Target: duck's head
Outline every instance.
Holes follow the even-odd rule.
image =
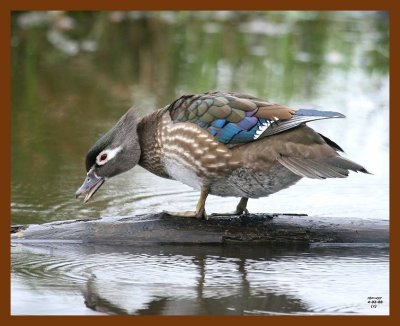
[[[82,186],[75,192],[76,198],[85,194],[84,203],[88,202],[95,192],[99,189],[106,179],[127,171],[135,166],[139,161],[141,153],[137,132],[137,118],[132,108],[120,119],[114,127],[105,134],[91,147],[86,156],[86,168],[87,174]]]

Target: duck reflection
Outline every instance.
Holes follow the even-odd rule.
[[[263,291],[258,291],[252,288],[247,278],[246,259],[242,257],[237,260],[232,261],[229,267],[232,280],[231,284],[210,280],[210,277],[214,278],[214,270],[211,277],[207,275],[207,266],[212,264],[221,265],[221,257],[210,257],[205,253],[192,258],[193,263],[197,268],[198,276],[194,289],[188,289],[188,297],[180,295],[174,295],[174,290],[167,287],[163,289],[165,293],[164,295],[157,294],[137,308],[135,298],[143,295],[135,290],[135,284],[118,284],[118,280],[113,284],[105,284],[94,275],[89,279],[83,291],[86,306],[94,310],[111,314],[161,315],[233,315],[256,314],[269,314],[299,312],[308,312],[307,306],[298,298],[271,290]],[[122,295],[116,298],[110,291],[110,287],[112,292],[117,292]]]
[[[114,246],[66,244],[33,244],[20,244],[12,248],[12,271],[20,283],[11,285],[15,288],[24,289],[41,295],[40,290],[45,289],[48,296],[65,298],[78,295],[77,290],[83,295],[82,305],[94,311],[107,314],[158,315],[241,315],[367,313],[371,309],[365,305],[365,298],[375,291],[388,299],[388,248],[339,246],[335,248],[297,246],[291,247],[239,246],[234,245],[218,246],[189,246],[171,245],[137,246]],[[388,301],[385,307],[377,313],[388,311]],[[371,283],[372,272],[375,282]]]

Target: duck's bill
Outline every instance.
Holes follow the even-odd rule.
[[[105,179],[101,177],[98,177],[93,171],[89,171],[82,186],[77,190],[75,194],[76,198],[81,197],[79,196],[85,195],[84,199],[84,203],[87,203],[95,193],[101,186],[104,183]]]

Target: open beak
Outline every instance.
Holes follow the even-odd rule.
[[[75,194],[76,198],[77,198],[82,195],[85,195],[84,202],[85,203],[87,203],[94,194],[101,186],[104,183],[105,179],[96,175],[92,169],[87,173],[87,174],[86,178],[81,187],[77,190]]]

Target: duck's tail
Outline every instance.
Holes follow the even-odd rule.
[[[338,112],[330,111],[321,111],[313,109],[298,109],[289,120],[279,120],[272,123],[268,122],[260,126],[254,137],[254,139],[260,138],[273,135],[296,127],[302,124],[313,121],[317,120],[335,118],[345,118],[345,115]]]
[[[339,155],[331,157],[322,160],[318,160],[301,157],[289,157],[281,156],[277,159],[281,164],[299,176],[317,179],[334,178],[344,178],[349,175],[349,171],[360,172],[370,174],[364,167],[354,162]]]

